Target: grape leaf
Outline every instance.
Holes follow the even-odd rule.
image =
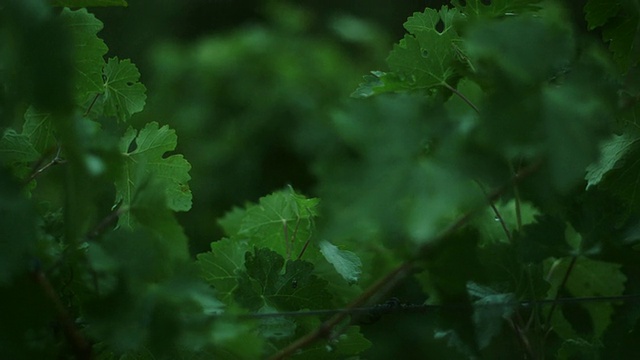
[[[406,34],[402,40],[394,46],[387,59],[391,73],[372,72],[373,76],[368,75],[365,80],[354,93],[353,97],[365,97],[381,93],[400,90],[421,89],[427,89],[437,86],[451,87],[450,81],[456,74],[453,66],[456,61],[456,50],[454,43],[459,37],[454,28],[454,23],[460,16],[457,10],[444,7],[439,11],[428,8],[422,13],[415,13],[405,22],[404,27],[411,34]],[[439,23],[443,24],[442,32],[436,29]]]
[[[107,53],[108,49],[103,40],[97,37],[97,33],[103,28],[103,23],[97,19],[85,9],[81,9],[73,11],[65,7],[60,14],[61,19],[72,35],[74,47],[74,66],[76,73],[75,85],[76,91],[76,98],[79,103],[83,103],[88,99],[88,95],[99,94],[103,92],[103,84],[102,73],[105,62],[103,56]]]
[[[135,113],[142,111],[145,105],[146,95],[145,93],[146,89],[144,85],[139,82],[140,74],[136,66],[128,59],[120,60],[117,57],[109,59],[104,69],[104,93],[103,98],[104,110],[104,114],[110,116],[115,116],[119,121],[126,122]]]
[[[619,1],[603,0],[588,0],[584,8],[585,18],[587,21],[589,30],[593,30],[597,27],[603,26],[610,19],[616,15],[621,8],[621,5]]]
[[[56,139],[54,133],[54,127],[52,123],[52,114],[47,112],[40,112],[33,107],[29,107],[24,115],[25,119],[25,122],[23,126],[22,134],[27,136],[34,149],[42,155],[56,145]]]
[[[224,214],[225,215],[217,220],[218,223],[222,228],[226,236],[234,236],[239,233],[241,228],[243,219],[246,214],[246,210],[242,208],[236,206],[231,210]],[[251,204],[247,207],[252,206]]]
[[[191,208],[192,195],[187,183],[190,179],[189,172],[191,166],[182,155],[172,155],[164,158],[165,153],[174,150],[178,141],[174,130],[165,125],[161,127],[155,122],[150,122],[140,132],[130,127],[121,139],[119,148],[124,157],[124,163],[122,171],[115,182],[116,188],[116,202],[122,202],[121,206],[130,206],[133,202],[137,192],[150,179],[154,179],[159,182],[159,188],[163,189],[167,207],[174,211],[187,211]],[[131,218],[126,212],[119,218],[119,225],[131,226]]]
[[[638,59],[640,54],[640,12],[636,1],[625,1],[589,0],[585,6],[584,10],[589,29],[592,30],[598,27],[602,27],[602,34],[604,42],[609,42],[609,48],[614,55],[614,59],[623,70],[624,73],[631,67],[638,63]]]
[[[311,234],[312,220],[317,213],[316,208],[319,201],[315,198],[307,198],[297,193],[289,186],[287,189],[271,194],[260,199],[259,204],[251,206],[247,209],[238,234],[251,237],[253,245],[268,247],[289,258],[300,251]]]
[[[238,288],[233,292],[237,302],[251,310],[256,310],[265,305],[272,306],[280,310],[294,311],[305,308],[312,309],[321,309],[330,307],[331,295],[326,289],[328,282],[312,274],[314,268],[313,264],[301,260],[287,261],[285,273],[281,273],[284,263],[284,258],[274,251],[264,248],[260,249],[256,248],[253,253],[248,251],[245,255],[245,262],[246,272],[241,274]]]
[[[599,160],[591,164],[587,167],[587,172],[584,179],[587,180],[587,189],[600,183],[604,176],[610,171],[621,166],[627,153],[631,150],[640,138],[629,133],[625,133],[621,135],[613,135],[613,137],[601,145],[600,150],[601,154]]]
[[[327,261],[333,265],[336,270],[348,283],[352,284],[357,282],[361,273],[361,269],[362,263],[359,257],[354,253],[350,251],[340,249],[336,246],[327,241],[322,241],[319,243],[320,251]]]
[[[0,162],[7,164],[21,163],[25,163],[37,160],[40,155],[32,145],[26,135],[18,134],[14,129],[7,129],[0,140]]]
[[[585,257],[578,257],[564,287],[572,296],[579,297],[618,296],[623,294],[625,287],[626,277],[621,270],[622,265],[595,260],[591,260]],[[600,338],[611,322],[611,317],[614,311],[614,305],[610,303],[598,303],[592,304],[584,303],[581,304],[591,317],[595,336]],[[551,258],[545,261],[548,275],[547,280],[551,285],[548,295],[549,298],[554,298],[567,271],[570,261],[568,257],[553,262]],[[561,312],[554,312],[553,326],[562,338],[575,338],[573,331],[567,324]]]
[[[100,7],[117,6],[121,6],[126,7],[128,5],[126,0],[52,0],[52,6],[69,7],[76,7],[74,8],[83,7]]]
[[[198,263],[201,270],[202,278],[216,289],[219,299],[228,304],[232,301],[231,295],[238,286],[238,279],[240,271],[244,270],[245,253],[251,249],[246,241],[236,241],[227,238],[211,243],[211,251],[197,255]]]
[[[474,307],[473,317],[473,321],[476,328],[476,335],[480,348],[484,348],[488,346],[493,338],[500,334],[504,320],[509,319],[516,309],[517,304],[515,295],[511,293],[499,293],[489,287],[478,284],[470,281],[467,285],[467,291],[472,298],[476,298],[473,303]]]

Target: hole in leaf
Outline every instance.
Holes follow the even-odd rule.
[[[126,85],[128,86],[132,86],[135,84],[132,82],[127,82]]]
[[[466,6],[466,0],[460,0],[458,1],[461,7],[462,5],[463,7]]]
[[[442,33],[444,31],[445,27],[445,25],[441,18],[436,25],[435,28],[437,32]]]
[[[481,3],[488,6],[489,4],[490,6],[492,1],[490,0],[480,0]]]
[[[427,58],[429,54],[429,53],[426,49],[422,49],[421,52],[422,57]]]

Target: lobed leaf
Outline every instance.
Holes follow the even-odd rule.
[[[187,211],[191,208],[192,195],[187,183],[190,179],[189,172],[191,166],[182,155],[172,155],[165,158],[165,153],[175,150],[177,142],[177,137],[174,130],[165,125],[161,127],[155,122],[150,122],[139,132],[130,127],[120,140],[120,150],[124,157],[124,164],[121,172],[115,182],[116,188],[116,202],[126,207],[131,206],[134,202],[134,198],[150,179],[154,180],[164,197],[168,208],[174,211]],[[119,218],[119,225],[132,226],[130,215],[125,213]]]
[[[110,116],[115,116],[118,121],[127,122],[133,114],[142,111],[145,105],[146,95],[146,89],[144,85],[139,82],[140,74],[137,68],[129,59],[120,60],[116,57],[108,60],[104,68],[104,93],[103,98],[104,110],[104,114]]]
[[[350,251],[340,249],[336,246],[327,241],[322,241],[319,243],[320,251],[326,260],[333,265],[335,269],[348,283],[352,284],[357,282],[360,276],[361,272],[362,263],[358,255]]]

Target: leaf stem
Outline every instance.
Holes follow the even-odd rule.
[[[60,157],[61,150],[61,146],[58,146],[56,154],[48,163],[41,167],[36,169],[32,172],[28,178],[23,181],[24,184],[28,184],[39,176],[45,171],[51,167],[55,165],[62,164],[66,162],[65,160]]]
[[[475,112],[479,114],[480,112],[476,105],[469,99],[463,94],[456,89],[445,82],[443,82],[442,85],[449,90],[459,97],[472,108]]]
[[[544,329],[549,329],[552,317],[554,312],[556,308],[557,301],[560,297],[562,291],[565,287],[567,283],[569,276],[573,269],[577,260],[577,256],[575,254],[571,259],[563,278],[561,283],[557,290],[555,298],[556,301],[552,303],[551,309],[549,311],[545,324]]]
[[[89,114],[99,97],[100,97],[101,93],[97,93],[92,101],[83,115],[83,117],[85,117]]]
[[[489,200],[489,204],[494,213],[494,214],[496,218],[499,222],[506,236],[510,243],[513,240],[512,235],[505,222],[504,219],[492,200]],[[482,184],[477,180],[475,180],[475,181],[478,185],[486,197],[488,198],[488,194],[486,190]]]

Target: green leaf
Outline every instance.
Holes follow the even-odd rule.
[[[584,8],[585,18],[587,21],[589,30],[593,30],[597,27],[603,26],[607,21],[616,15],[621,8],[621,4],[619,0],[588,0]]]
[[[613,135],[613,137],[601,145],[600,150],[600,157],[598,161],[591,164],[587,167],[587,172],[584,179],[587,180],[587,190],[591,187],[599,184],[605,175],[612,170],[618,168],[622,165],[627,154],[634,146],[640,138],[630,133],[624,133],[621,135]]]
[[[246,273],[241,276],[239,286],[234,293],[236,301],[251,310],[256,310],[265,305],[272,306],[280,310],[289,311],[304,309],[322,309],[330,307],[331,295],[326,289],[328,282],[312,274],[314,268],[313,264],[302,260],[288,261],[283,275],[284,258],[276,252],[264,248],[260,249],[256,248],[253,253],[247,252],[245,256]]]
[[[477,341],[481,349],[487,347],[495,337],[501,333],[504,320],[508,320],[516,310],[517,304],[514,293],[499,293],[489,287],[472,282],[467,283],[467,291],[472,298],[476,298],[473,303],[474,307],[473,320],[476,330]]]
[[[164,158],[165,153],[175,150],[177,143],[177,137],[174,130],[165,125],[161,127],[155,122],[150,122],[139,132],[130,127],[120,141],[120,150],[124,157],[123,170],[115,181],[116,189],[116,202],[122,202],[121,206],[128,207],[134,202],[134,198],[142,186],[151,179],[153,180],[164,195],[167,207],[174,211],[188,211],[191,206],[192,195],[187,183],[190,179],[189,172],[191,166],[182,155],[172,155]],[[119,220],[119,224],[131,226],[131,220],[129,215],[125,213]]]
[[[25,116],[25,122],[23,126],[22,134],[28,137],[35,150],[42,154],[44,154],[55,146],[57,145],[54,128],[52,121],[52,114],[47,112],[40,112],[32,106],[27,109]]]
[[[637,64],[640,54],[640,10],[636,1],[624,1],[619,12],[615,18],[604,26],[602,33],[603,39],[609,42],[609,47],[613,54],[614,59],[624,73],[631,67]]]
[[[238,207],[234,207],[233,209],[224,214],[225,215],[217,220],[218,223],[222,228],[226,236],[234,236],[239,233],[241,228],[243,219],[246,214],[246,210],[242,208]],[[253,205],[247,205],[248,208]]]
[[[348,283],[352,284],[357,282],[360,276],[361,272],[362,263],[359,257],[353,252],[345,250],[341,250],[336,246],[327,241],[322,241],[319,243],[320,251],[324,257]]]
[[[107,53],[108,49],[103,40],[97,37],[97,33],[103,28],[103,23],[97,19],[85,9],[81,9],[73,11],[65,7],[60,14],[61,19],[72,35],[74,47],[74,67],[76,75],[75,82],[76,93],[75,97],[81,105],[88,100],[89,96],[94,96],[103,92],[103,85],[102,72],[105,64],[103,56]]]
[[[126,0],[51,0],[53,6],[82,8],[83,7],[98,7],[121,6],[126,7],[128,5]]]
[[[129,59],[120,60],[117,57],[109,59],[104,69],[104,93],[103,97],[104,109],[104,114],[110,116],[115,116],[120,121],[125,122],[129,120],[133,114],[142,111],[145,105],[146,95],[146,89],[144,85],[139,82],[140,74],[137,68]]]
[[[317,215],[316,210],[319,201],[315,198],[307,198],[297,193],[289,186],[287,189],[262,197],[257,205],[250,206],[246,211],[238,234],[242,236],[248,236],[252,238],[252,244],[261,247],[268,247],[289,258],[298,255],[311,234],[313,217]]]
[[[623,295],[627,278],[621,270],[622,265],[590,259],[583,257],[578,257],[564,287],[573,297],[581,297],[618,296]],[[611,323],[611,317],[614,311],[614,303],[584,303],[580,304],[589,314],[593,328],[593,334],[600,338]],[[564,258],[554,261],[550,259],[544,262],[548,272],[547,280],[551,285],[547,298],[554,298],[570,264],[570,258]],[[560,336],[566,339],[575,337],[574,330],[566,326],[566,320],[560,311],[554,313],[553,326],[558,332]]]
[[[460,15],[456,9],[450,10],[444,7],[439,11],[427,8],[423,13],[416,13],[405,22],[404,27],[409,33],[394,48],[387,59],[390,69],[405,83],[407,88],[429,88],[441,85],[446,86],[455,73],[453,66],[455,59],[454,41],[459,38],[453,26],[453,22]],[[444,27],[442,31],[435,29],[439,22],[443,23]]]
[[[202,278],[216,289],[219,299],[226,303],[230,304],[232,300],[231,295],[238,286],[238,279],[241,273],[244,269],[245,253],[249,251],[250,247],[246,241],[239,241],[228,239],[222,239],[211,243],[211,251],[197,255],[198,263],[201,270]]]
[[[26,163],[37,160],[41,155],[34,148],[26,135],[20,134],[11,129],[7,129],[0,140],[0,162],[5,164]]]
[[[524,226],[521,233],[514,238],[517,251],[523,261],[527,263],[537,263],[549,257],[562,257],[572,253],[572,249],[567,242],[565,236],[567,226],[565,222],[560,219],[546,215],[540,215],[535,217],[535,222]]]

